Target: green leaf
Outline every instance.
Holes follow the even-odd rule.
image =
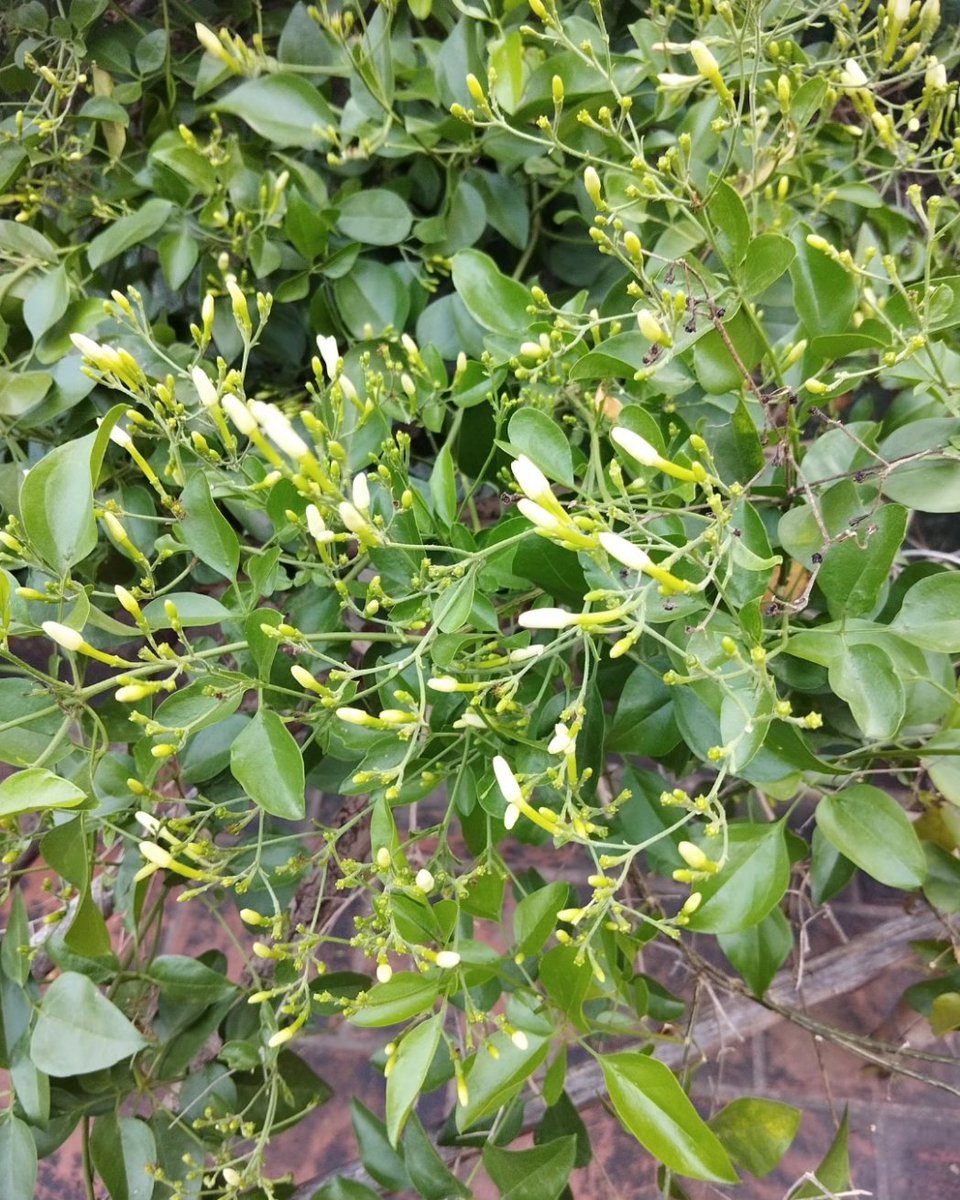
[[[13,1115],[8,1109],[0,1125],[0,1194],[7,1200],[34,1200],[38,1166],[36,1147],[28,1125]]]
[[[85,793],[73,783],[57,776],[45,768],[29,768],[9,776],[0,783],[0,817],[5,818],[20,815],[24,813],[76,807],[86,799]]]
[[[816,807],[816,824],[833,846],[869,875],[890,887],[910,890],[922,886],[927,872],[926,858],[912,823],[898,803],[885,792],[872,785],[855,784],[836,794],[824,796]]]
[[[690,919],[690,927],[698,932],[734,933],[758,924],[783,898],[789,883],[790,867],[783,822],[767,825],[734,823],[729,826],[729,858],[725,867],[707,880],[697,883],[696,888],[703,896],[703,902]]]
[[[301,76],[284,72],[277,72],[246,81],[211,105],[214,110],[238,116],[262,137],[279,147],[297,146],[306,149],[316,149],[327,144],[326,128],[334,122],[332,110],[316,88]]]
[[[568,438],[555,421],[539,410],[529,407],[516,409],[508,424],[508,437],[512,447],[525,454],[549,477],[568,486],[574,486],[573,461]]]
[[[94,270],[132,248],[140,246],[165,224],[173,208],[171,201],[154,197],[146,201],[139,210],[116,220],[92,240],[87,247],[87,257],[90,265]]]
[[[220,601],[204,593],[175,592],[155,599],[143,607],[144,615],[151,629],[155,630],[172,628],[171,619],[166,612],[166,603],[172,603],[176,609],[180,623],[184,627],[218,626],[231,618],[231,614]]]
[[[439,596],[435,601],[433,607],[433,616],[439,630],[444,633],[453,633],[460,629],[468,620],[474,605],[475,591],[475,573],[471,571]]]
[[[492,258],[476,250],[468,249],[457,253],[453,258],[452,276],[454,285],[468,311],[485,329],[515,338],[518,343],[529,326],[531,320],[526,310],[532,300],[528,288],[500,273]]]
[[[431,1010],[439,991],[438,981],[409,972],[398,972],[388,982],[375,984],[366,994],[361,1006],[354,1012],[349,1013],[350,1023],[361,1028],[375,1028],[397,1024]]]
[[[742,261],[747,251],[750,235],[750,221],[741,196],[728,184],[721,181],[716,186],[706,206],[706,213],[715,230],[714,245],[720,257],[729,269],[733,269]]]
[[[767,1175],[777,1167],[796,1136],[802,1117],[801,1109],[775,1101],[744,1096],[728,1104],[710,1120],[709,1124],[735,1163],[750,1174],[760,1177]]]
[[[43,234],[29,226],[10,220],[0,220],[0,251],[6,257],[29,262],[48,263],[56,263],[58,259],[57,249]]]
[[[250,798],[267,813],[286,820],[301,820],[305,813],[305,772],[300,748],[281,718],[273,710],[261,708],[235,741],[231,749],[230,766],[231,773]]]
[[[62,317],[68,306],[69,300],[69,286],[65,267],[61,265],[55,269],[46,271],[42,274],[32,288],[23,305],[23,319],[35,342]]]
[[[960,992],[944,992],[933,999],[929,1018],[931,1030],[935,1037],[942,1037],[960,1027]]]
[[[164,236],[158,243],[157,252],[165,278],[169,287],[174,290],[178,290],[187,282],[199,258],[200,246],[198,242],[190,233],[187,228],[183,227]]]
[[[846,270],[822,252],[809,246],[805,239],[810,227],[800,225],[794,239],[797,255],[790,267],[795,307],[808,337],[846,332],[858,299],[856,284]]]
[[[795,247],[789,239],[777,233],[764,233],[750,240],[740,271],[744,294],[751,299],[761,295],[788,270],[796,255]]]
[[[31,1039],[31,1058],[38,1069],[56,1078],[85,1074],[106,1068],[135,1054],[148,1043],[119,1009],[100,993],[87,977],[73,972],[66,972],[53,981],[44,995]]]
[[[726,957],[759,998],[764,995],[777,972],[789,956],[793,945],[792,927],[780,908],[775,908],[755,926],[733,933],[722,933],[717,935],[718,944]]]
[[[925,840],[923,846],[927,860],[928,870],[923,889],[924,895],[930,905],[944,913],[960,913],[960,860],[941,846]]]
[[[409,235],[413,222],[413,216],[406,202],[394,192],[385,189],[374,188],[356,192],[338,201],[339,213],[337,227],[345,236],[367,245],[390,246],[400,243]]]
[[[312,1197],[312,1200],[381,1200],[381,1193],[372,1189],[362,1183],[339,1176],[328,1183]]]
[[[144,1121],[134,1118],[119,1118],[111,1113],[97,1118],[90,1140],[90,1148],[94,1167],[106,1186],[112,1200],[151,1200],[156,1182],[146,1169],[158,1159],[154,1133]]]
[[[864,735],[870,740],[887,741],[895,736],[904,718],[906,702],[904,690],[892,660],[882,647],[866,643],[848,644],[841,634],[840,640],[841,652],[829,665],[828,678],[831,689],[849,705],[854,719]]]
[[[405,1033],[399,1041],[386,1086],[386,1120],[387,1134],[391,1145],[396,1146],[402,1129],[418,1097],[439,1045],[443,1023],[443,1014],[439,1012],[432,1017]]]
[[[501,1200],[557,1200],[566,1186],[573,1168],[576,1150],[576,1137],[565,1136],[528,1150],[510,1151],[491,1145],[484,1146],[482,1156],[485,1170],[498,1189]]]
[[[233,529],[214,502],[206,476],[199,469],[194,471],[179,498],[185,511],[179,525],[180,532],[189,548],[201,561],[230,580],[235,579],[240,559],[239,541]]]
[[[820,828],[815,828],[812,839],[811,867],[810,871],[811,893],[814,903],[818,906],[827,902],[842,891],[850,881],[856,870],[855,864],[839,852],[824,836]]]
[[[529,1035],[526,1049],[520,1049],[502,1033],[496,1033],[489,1040],[499,1053],[496,1059],[484,1048],[478,1051],[468,1066],[466,1077],[469,1098],[466,1105],[458,1106],[456,1113],[457,1128],[463,1131],[485,1116],[491,1114],[511,1101],[547,1056],[550,1039]]]
[[[388,1190],[401,1191],[410,1187],[410,1180],[401,1155],[395,1150],[388,1139],[385,1126],[358,1099],[353,1099],[350,1104],[351,1118],[363,1165],[370,1176],[379,1184]]]
[[[928,576],[915,583],[908,592],[899,611],[890,624],[890,629],[922,648],[945,653],[960,653],[960,572],[950,571]]]
[[[90,434],[83,438],[67,442],[55,448],[30,469],[20,488],[20,510],[27,536],[45,561],[62,573],[89,555],[97,544],[97,529],[93,513],[93,487],[91,479],[91,458],[97,434]]]
[[[402,1146],[404,1161],[411,1180],[419,1196],[426,1200],[451,1200],[455,1198],[468,1198],[473,1194],[447,1167],[435,1148],[433,1140],[428,1136],[416,1114],[412,1113],[404,1131]]]
[[[721,1182],[736,1183],[738,1178],[723,1146],[696,1111],[674,1075],[666,1065],[648,1056],[633,1052],[624,1052],[599,1058],[612,1103],[622,1124],[654,1157],[673,1171],[692,1178]]]
[[[865,617],[876,608],[904,538],[910,513],[898,504],[885,504],[869,520],[860,524],[857,536],[834,543],[827,552],[817,579],[817,585],[827,598],[830,615],[836,619],[842,616]]]
[[[212,1004],[224,999],[236,991],[235,987],[221,974],[193,958],[179,955],[161,955],[150,962],[144,975],[159,987],[161,994],[174,1002],[186,1004]]]
[[[45,398],[53,383],[53,375],[42,371],[12,371],[0,367],[0,415],[15,419],[24,415],[37,406]]]
[[[359,340],[380,336],[389,326],[398,330],[404,328],[410,309],[410,291],[395,270],[384,264],[361,257],[347,275],[335,281],[334,294],[341,315],[350,333]]]
[[[744,378],[740,366],[731,354],[724,339],[716,329],[711,330],[697,341],[693,349],[694,368],[698,381],[707,392],[718,395],[742,389],[747,382]],[[749,372],[758,364],[766,349],[766,343],[742,307],[731,317],[726,318],[723,323],[725,331],[743,367]]]
[[[451,452],[448,443],[444,443],[436,457],[429,484],[434,513],[444,526],[451,526],[456,519],[458,509],[456,487],[456,475]]]
[[[808,1181],[792,1194],[791,1200],[835,1200],[836,1195],[850,1188],[850,1175],[848,1145],[849,1122],[847,1109],[845,1109],[840,1125],[832,1143],[821,1163],[813,1173],[816,1181]]]
[[[561,882],[553,882],[523,897],[516,906],[513,919],[514,939],[520,952],[528,957],[540,951],[556,927],[556,915],[566,905],[570,892],[568,884]]]
[[[21,888],[17,887],[13,891],[13,895],[9,908],[7,925],[0,943],[0,969],[6,977],[21,987],[25,985],[30,973],[30,962],[28,956],[30,949],[30,931]]]

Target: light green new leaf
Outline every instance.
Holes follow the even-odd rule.
[[[794,1140],[802,1118],[802,1110],[786,1104],[761,1098],[743,1097],[728,1104],[710,1120],[709,1124],[736,1164],[754,1176],[762,1177],[774,1170]]]
[[[599,1058],[612,1103],[624,1127],[657,1159],[673,1171],[692,1178],[721,1182],[736,1183],[738,1177],[723,1146],[699,1115],[674,1075],[666,1065],[648,1056],[634,1052],[624,1052]]]
[[[300,748],[280,717],[270,709],[260,709],[254,718],[238,737],[231,748],[230,768],[233,776],[254,802],[267,813],[288,820],[301,820],[305,812],[305,772]]]
[[[38,1069],[55,1078],[79,1075],[106,1068],[135,1054],[148,1043],[123,1013],[102,994],[86,976],[67,971],[51,984],[43,998],[31,1040],[31,1058]]]
[[[0,367],[0,415],[10,418],[19,418],[35,407],[43,400],[53,383],[53,375],[43,371],[12,371]]]
[[[828,674],[829,683],[834,692],[849,705],[854,719],[867,739],[885,741],[894,737],[904,718],[906,702],[904,689],[892,659],[881,646],[867,643],[847,643],[842,634],[838,640],[842,651],[830,664]]]
[[[416,1026],[401,1037],[386,1085],[386,1122],[389,1141],[395,1146],[409,1114],[413,1108],[434,1058],[441,1036],[444,1015],[439,1012],[432,1017]]]
[[[91,459],[97,434],[90,435],[58,446],[31,468],[20,488],[20,509],[24,526],[29,539],[47,563],[62,572],[89,555],[97,544],[97,529],[93,513],[93,488],[91,478]]]
[[[518,903],[514,912],[514,937],[520,952],[527,957],[540,951],[556,926],[556,915],[566,905],[570,892],[569,886],[564,882],[553,882],[523,897]]]
[[[23,305],[23,317],[35,343],[62,317],[69,303],[69,286],[65,267],[61,266],[43,273],[32,288]]]
[[[716,250],[727,267],[733,269],[742,261],[747,251],[750,237],[750,221],[741,196],[728,183],[720,182],[715,188],[706,206],[706,214],[715,231],[714,242]]]
[[[57,776],[45,768],[29,768],[11,775],[0,783],[0,818],[16,816],[24,813],[75,807],[85,801],[85,793],[73,783]]]
[[[845,1108],[840,1125],[832,1143],[820,1164],[813,1173],[817,1182],[809,1181],[792,1194],[791,1200],[832,1200],[850,1187],[850,1175],[848,1141],[849,1126],[848,1113]]]
[[[729,859],[721,871],[695,886],[704,899],[691,918],[690,927],[700,932],[733,933],[756,925],[780,902],[789,884],[790,867],[783,822],[768,825],[754,824],[731,824],[729,828]]]
[[[116,220],[90,242],[87,248],[87,257],[91,267],[95,269],[119,256],[127,250],[139,246],[159,231],[166,222],[173,208],[171,201],[154,197],[146,201],[139,210]]]
[[[345,236],[367,245],[390,246],[400,243],[409,235],[413,222],[413,216],[406,202],[394,192],[386,189],[374,188],[356,192],[339,202],[338,228]]]
[[[200,560],[229,579],[235,579],[239,563],[240,553],[239,541],[234,530],[215,504],[205,475],[197,469],[191,476],[180,497],[184,512],[179,527],[186,544]]]
[[[317,89],[302,77],[286,72],[277,72],[246,81],[225,96],[216,100],[211,107],[218,111],[238,116],[257,133],[278,147],[298,146],[307,149],[315,149],[327,143],[326,129],[333,121],[332,110]]]
[[[501,1200],[557,1200],[566,1186],[574,1165],[576,1150],[576,1137],[571,1135],[551,1140],[545,1144],[527,1150],[511,1151],[488,1144],[483,1151],[483,1162],[486,1172],[499,1190]]]
[[[920,887],[926,878],[927,862],[913,825],[899,804],[885,792],[872,785],[855,784],[836,794],[822,797],[816,809],[816,825],[834,847],[869,875],[890,887],[908,890]]]
[[[466,249],[454,255],[452,273],[453,283],[468,311],[485,329],[521,340],[531,321],[526,309],[531,302],[530,293],[523,285],[501,273],[491,257],[476,250]]]
[[[443,525],[449,526],[456,520],[457,510],[456,475],[451,452],[448,443],[444,443],[435,460],[429,483],[429,487],[435,515]]]
[[[534,408],[527,407],[518,409],[511,418],[508,427],[508,438],[511,445],[528,456],[550,478],[570,486],[574,484],[573,463],[569,441],[557,423],[545,414]]]
[[[925,649],[946,653],[960,653],[960,571],[946,571],[920,579],[907,593],[900,610],[890,624],[890,628],[913,643]]]
[[[0,1124],[0,1194],[7,1200],[34,1200],[38,1165],[36,1146],[28,1125],[11,1114],[8,1108],[5,1119]]]

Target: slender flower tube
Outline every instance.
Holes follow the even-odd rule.
[[[316,340],[321,359],[328,377],[331,382],[337,377],[340,361],[340,355],[336,340],[333,336],[318,335]]]
[[[191,378],[201,404],[205,408],[211,408],[218,403],[218,396],[217,389],[206,373],[198,365],[191,369]]]

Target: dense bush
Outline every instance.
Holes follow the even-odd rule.
[[[357,1109],[359,1150],[379,1185],[432,1197],[468,1195],[413,1112],[419,1096],[454,1083],[448,1141],[483,1147],[483,1167],[505,1196],[536,1168],[540,1200],[559,1196],[590,1150],[564,1088],[568,1050],[594,1056],[619,1120],[663,1166],[664,1195],[681,1195],[673,1175],[724,1183],[775,1167],[801,1115],[758,1099],[706,1124],[669,1068],[647,1052],[683,1007],[642,965],[650,941],[708,934],[757,997],[792,953],[795,923],[862,873],[950,914],[960,910],[960,732],[953,657],[960,651],[960,573],[937,516],[960,510],[957,31],[935,0],[878,5],[607,2],[414,0],[407,4],[146,5],[77,0],[61,9],[32,0],[8,11],[0,80],[2,505],[0,797],[7,917],[0,958],[1,1061],[10,1079],[0,1150],[10,1200],[33,1196],[37,1163],[80,1126],[89,1195],[102,1183],[112,1197],[289,1195],[293,1185],[263,1176],[266,1144],[331,1093],[296,1051],[341,1021],[384,1029],[385,1123]],[[178,900],[247,922],[246,969],[230,979],[224,954],[155,956],[158,933]],[[960,1026],[960,983],[954,965],[912,996],[939,1034]],[[504,1150],[522,1133],[529,1080],[548,1106],[533,1150]],[[837,1156],[796,1197],[846,1188]],[[517,844],[537,847],[555,882],[518,865]],[[325,1198],[379,1194],[343,1181],[316,1193]],[[51,903],[23,892],[42,867]],[[952,964],[947,941],[927,953]]]

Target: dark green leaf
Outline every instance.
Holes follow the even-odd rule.
[[[46,562],[61,572],[85,558],[97,545],[97,529],[93,513],[93,490],[91,478],[91,457],[97,435],[90,434],[83,438],[67,442],[55,448],[29,471],[20,489],[20,511],[28,537]]]
[[[759,923],[749,928],[733,933],[722,933],[717,935],[718,942],[725,956],[748,984],[755,995],[762,997],[779,969],[789,956],[793,943],[792,927],[780,908],[775,908]]]
[[[457,505],[456,476],[451,452],[448,443],[444,443],[436,457],[430,479],[430,491],[434,512],[439,520],[446,526],[452,525],[456,518],[458,509]]]
[[[881,646],[867,643],[848,644],[842,636],[838,639],[842,650],[830,664],[828,672],[829,683],[834,692],[849,705],[854,718],[866,738],[877,741],[887,741],[894,737],[904,718],[906,701],[903,687],[892,660]]]
[[[362,1028],[373,1028],[397,1024],[413,1017],[430,1011],[438,994],[439,986],[437,981],[412,973],[395,973],[388,982],[375,984],[367,993],[361,1005],[349,1018],[351,1023]]]
[[[526,310],[531,301],[530,293],[523,285],[503,275],[489,256],[478,251],[469,249],[460,251],[454,256],[452,275],[454,284],[468,311],[485,329],[521,340],[531,322]]]
[[[723,869],[705,881],[697,883],[696,888],[704,897],[701,905],[691,918],[690,927],[701,932],[734,933],[748,928],[760,922],[782,899],[789,883],[790,867],[783,822],[769,825],[733,824],[729,826],[729,861]]]
[[[218,1002],[235,992],[235,987],[221,974],[193,958],[179,955],[160,955],[150,963],[145,973],[147,978],[157,984],[162,994],[173,1001],[194,1004],[210,1004]]]
[[[728,268],[732,269],[739,265],[746,254],[750,236],[750,221],[741,196],[728,184],[721,181],[716,186],[706,206],[706,214],[715,230],[714,245],[720,257]]]
[[[234,743],[231,750],[230,767],[233,776],[254,802],[267,813],[288,820],[302,820],[305,810],[305,778],[303,761],[299,746],[279,716],[271,710],[261,708]]]
[[[867,616],[876,608],[905,535],[909,514],[906,508],[896,504],[888,504],[881,507],[870,519],[859,524],[857,535],[835,543],[828,549],[816,583],[827,598],[831,616]]]
[[[339,209],[338,228],[346,236],[367,245],[390,246],[400,243],[409,235],[413,221],[412,213],[404,200],[394,192],[384,189],[375,188],[356,192],[338,202]]]
[[[523,897],[516,906],[513,919],[514,938],[521,953],[528,956],[539,952],[556,927],[556,915],[567,903],[570,887],[565,883],[553,882]]]
[[[522,1050],[503,1034],[497,1033],[490,1039],[499,1053],[496,1059],[482,1047],[469,1065],[467,1073],[468,1103],[458,1107],[456,1113],[457,1126],[461,1131],[467,1129],[477,1121],[507,1104],[519,1093],[525,1082],[545,1059],[549,1049],[549,1039],[528,1035],[528,1046]]]
[[[134,247],[140,246],[165,224],[173,208],[172,201],[152,197],[144,203],[139,210],[116,220],[90,242],[87,248],[87,257],[91,267],[96,269]]]
[[[370,1176],[385,1189],[401,1191],[410,1187],[410,1180],[402,1157],[391,1144],[387,1136],[386,1127],[358,1099],[353,1099],[350,1104],[351,1118],[363,1165]]]
[[[508,439],[515,449],[525,454],[547,475],[556,481],[570,486],[574,484],[573,464],[569,441],[556,421],[537,409],[526,407],[517,410],[511,418],[508,427]]]
[[[315,149],[327,144],[326,128],[334,121],[330,107],[314,86],[301,76],[283,72],[277,72],[246,81],[213,103],[215,110],[240,117],[257,133],[277,147],[295,146],[307,149]]]
[[[412,1113],[404,1131],[402,1145],[404,1161],[412,1182],[419,1196],[426,1200],[455,1200],[472,1196],[470,1190],[453,1175],[437,1152],[432,1139],[428,1136],[416,1114]]]
[[[395,1146],[406,1121],[418,1097],[439,1045],[443,1023],[443,1013],[438,1013],[406,1032],[400,1040],[392,1064],[386,1087],[386,1121],[387,1133],[390,1143]]]
[[[742,284],[745,295],[750,298],[758,297],[788,270],[796,255],[795,247],[789,239],[777,233],[763,233],[751,240],[741,267]]]
[[[206,477],[201,471],[195,470],[181,494],[180,500],[185,511],[179,527],[187,545],[201,561],[229,579],[235,579],[239,564],[240,550],[238,538],[232,527],[214,503]]]
[[[528,1150],[510,1151],[488,1144],[483,1151],[484,1168],[498,1189],[502,1200],[557,1200],[566,1185],[573,1168],[576,1148],[576,1137],[566,1136]]]
[[[847,1109],[845,1109],[840,1125],[832,1143],[823,1160],[813,1173],[816,1181],[808,1181],[793,1193],[791,1200],[834,1200],[837,1194],[846,1191],[850,1186],[850,1175],[848,1145],[849,1122]]]

